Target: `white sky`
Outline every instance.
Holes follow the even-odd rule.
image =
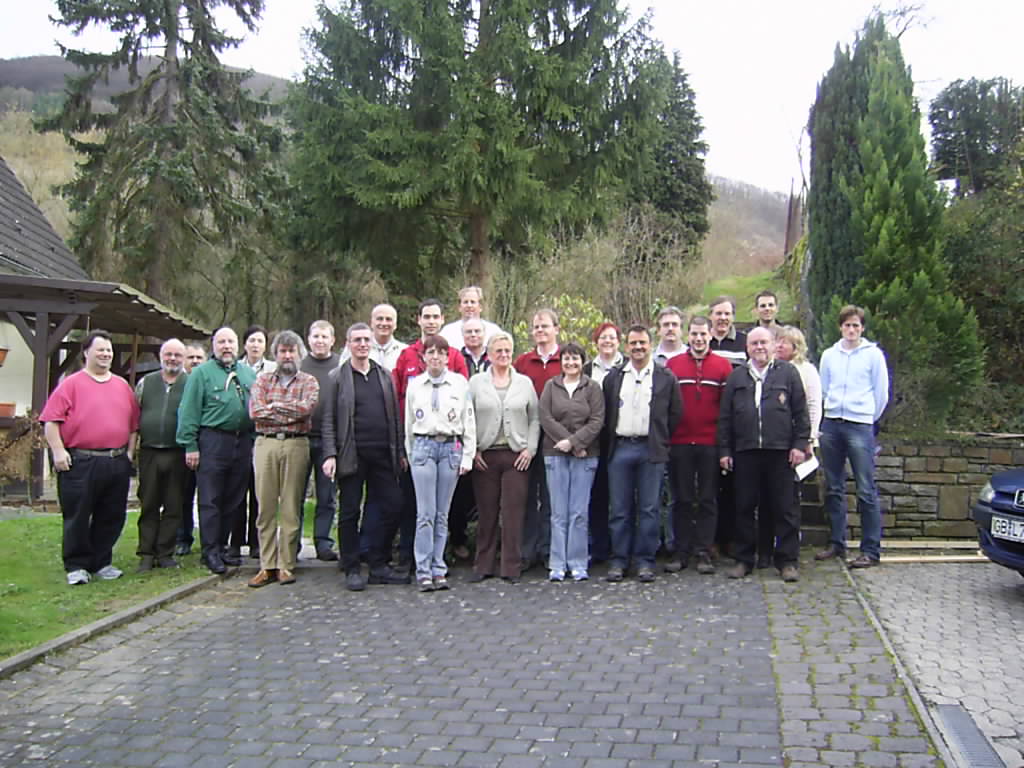
[[[801,176],[798,147],[818,82],[831,65],[836,44],[849,45],[878,0],[713,0],[704,3],[681,0],[648,0],[653,12],[653,33],[671,51],[678,50],[695,92],[710,149],[706,160],[709,172],[777,191],[788,191],[792,182],[799,186]],[[1020,34],[1024,27],[1024,4],[1018,0],[923,0],[922,23],[912,27],[901,38],[904,56],[912,68],[917,95],[926,116],[928,101],[950,82],[959,78],[1005,76],[1024,84],[1024,56],[1020,55]],[[296,77],[303,68],[301,30],[315,23],[315,0],[265,0],[266,8],[258,34],[224,57],[226,63],[284,77]],[[0,0],[0,58],[56,53],[55,38],[71,43],[72,38],[47,20],[57,9],[53,0]],[[101,51],[102,38],[92,35],[74,44]],[[641,11],[647,4],[633,0],[632,7]]]

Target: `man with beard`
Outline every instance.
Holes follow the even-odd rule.
[[[293,583],[298,544],[301,532],[299,511],[302,504],[310,454],[308,436],[311,429],[311,416],[319,400],[319,385],[315,376],[299,371],[299,364],[306,351],[301,339],[294,331],[281,331],[275,338],[271,349],[276,368],[257,377],[249,404],[249,411],[257,432],[253,465],[259,509],[257,522],[261,570],[247,584],[255,589],[276,581],[282,584]]]
[[[223,327],[214,334],[212,345],[212,359],[198,366],[189,374],[178,412],[177,443],[185,448],[185,464],[196,471],[199,502],[199,519],[203,564],[213,573],[224,574],[227,565],[240,566],[241,559],[225,554],[227,538],[247,487],[252,464],[252,424],[248,411],[248,402],[255,375],[249,367],[238,364],[238,337],[231,328]]]
[[[137,553],[140,559],[138,572],[150,571],[154,566],[174,569],[179,566],[173,555],[175,542],[183,511],[183,497],[188,469],[185,465],[183,448],[176,443],[177,414],[187,378],[184,370],[185,346],[179,339],[168,339],[161,347],[159,353],[161,369],[142,378],[136,387],[136,395],[141,411],[139,434],[140,441],[138,491],[141,509],[138,524],[139,535]]]
[[[49,397],[40,416],[57,475],[57,490],[63,518],[63,560],[69,586],[89,583],[92,575],[105,580],[119,579],[123,572],[112,564],[112,551],[124,525],[134,449],[139,422],[139,408],[128,382],[111,372],[113,349],[110,335],[106,331],[94,330],[83,341],[84,369],[65,378]]]

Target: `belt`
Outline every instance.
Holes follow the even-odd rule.
[[[428,435],[416,434],[415,437],[434,441],[440,443],[447,443],[457,441],[459,436],[451,435],[446,435],[436,434]]]
[[[824,417],[825,420],[830,421],[853,424],[864,426],[872,426],[868,423],[855,421],[847,419],[834,417]]]
[[[69,450],[72,455],[76,454],[81,455],[95,457],[102,457],[115,458],[126,454],[128,448],[123,447],[114,449],[92,449],[70,448]]]
[[[262,437],[279,440],[283,440],[295,438],[308,438],[308,433],[293,433],[283,432],[269,433],[259,432],[258,435]]]
[[[648,435],[640,436],[621,436],[617,435],[616,437],[618,441],[639,442],[648,442]]]

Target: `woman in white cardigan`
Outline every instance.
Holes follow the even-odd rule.
[[[512,368],[513,341],[510,335],[502,331],[494,334],[487,345],[491,368],[472,377],[469,385],[476,418],[476,451],[472,476],[478,519],[474,573],[469,581],[478,582],[494,576],[500,523],[501,558],[500,574],[503,579],[515,583],[520,577],[522,528],[527,496],[528,472],[540,435],[538,400],[532,381]]]

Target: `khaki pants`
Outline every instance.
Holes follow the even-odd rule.
[[[258,436],[255,443],[253,458],[256,492],[259,504],[257,527],[259,539],[261,568],[294,570],[300,532],[300,511],[310,458],[309,443],[305,436],[280,440],[270,437]]]

